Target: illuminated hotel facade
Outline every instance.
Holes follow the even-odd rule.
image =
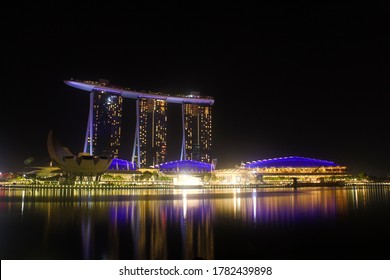
[[[133,147],[132,160],[138,168],[155,166],[165,162],[167,154],[167,103],[182,104],[182,140],[180,160],[193,160],[210,163],[211,159],[212,137],[212,120],[211,107],[215,101],[212,97],[201,96],[197,93],[171,95],[160,93],[136,91],[126,88],[110,85],[108,81],[90,81],[64,80],[66,85],[90,92],[91,101],[84,150],[92,155],[97,155],[103,151],[112,150],[110,156],[117,157],[118,155],[121,131],[122,103],[122,98],[136,99],[136,128]]]
[[[152,166],[165,162],[167,151],[167,102],[164,100],[141,98],[143,99],[137,99],[136,107],[137,113],[137,121],[132,160],[134,162],[138,162],[138,165],[143,167]]]
[[[204,162],[211,162],[212,134],[212,121],[211,106],[207,106],[195,104],[182,104],[183,124],[183,140],[184,138],[182,149],[181,160],[192,160]]]
[[[114,95],[103,91],[93,90],[90,94],[90,107],[84,147],[84,153],[88,153],[92,155],[97,155],[106,156],[114,158],[118,157],[120,142],[121,128],[122,106],[123,101],[121,96]]]

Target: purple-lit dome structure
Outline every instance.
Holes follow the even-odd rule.
[[[295,156],[290,156],[286,157],[259,160],[245,163],[243,167],[247,170],[254,171],[262,177],[262,181],[266,183],[282,182],[286,183],[291,182],[292,179],[297,180],[300,182],[319,183],[340,181],[344,180],[347,175],[347,167],[335,163],[331,161]]]
[[[211,172],[212,170],[212,164],[208,163],[191,160],[179,160],[175,161],[168,162],[155,166],[160,169],[159,170],[160,172],[167,173],[202,173]]]
[[[246,163],[244,167],[249,169],[254,168],[273,168],[271,167],[280,168],[286,168],[290,167],[299,168],[299,167],[303,168],[326,167],[335,167],[339,165],[331,161],[309,158],[297,156],[291,156],[287,157],[283,157],[268,159],[259,160]]]
[[[115,158],[114,158],[108,168],[108,171],[114,171],[112,170],[119,171],[133,171],[137,170],[136,164],[133,162],[121,159]]]

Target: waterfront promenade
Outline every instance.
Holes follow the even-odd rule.
[[[311,183],[307,183],[287,184],[284,182],[268,184],[264,183],[256,184],[236,184],[210,183],[199,185],[175,185],[171,183],[163,182],[136,182],[132,181],[118,182],[71,182],[73,183],[54,181],[41,181],[37,182],[25,182],[21,183],[9,182],[0,182],[0,188],[22,188],[45,189],[61,189],[65,188],[74,189],[100,189],[104,190],[111,189],[213,189],[236,188],[295,188],[318,187],[336,187],[359,186],[371,187],[380,186],[390,186],[390,181],[366,182],[343,182]]]

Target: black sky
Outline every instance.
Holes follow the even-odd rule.
[[[349,167],[352,172],[365,172],[370,175],[383,176],[390,174],[389,107],[389,32],[386,28],[389,16],[383,6],[355,6],[338,2],[334,4],[263,6],[257,8],[208,10],[207,7],[167,11],[160,8],[139,9],[133,8],[112,10],[65,7],[49,13],[35,8],[4,9],[2,16],[3,82],[1,107],[0,170],[19,170],[27,166],[22,162],[29,157],[35,158],[34,164],[44,164],[49,160],[46,148],[46,138],[50,129],[54,129],[61,143],[76,153],[81,151],[86,127],[89,94],[64,85],[63,80],[68,78],[96,80],[100,78],[109,79],[112,83],[140,90],[179,91],[199,90],[201,94],[214,96],[214,157],[218,159],[218,168],[231,167],[244,161],[294,155],[330,160]],[[126,100],[123,140],[120,153],[122,158],[130,157],[133,142],[134,100]],[[170,161],[179,157],[179,139],[173,136],[180,134],[178,108],[170,104],[168,151]]]

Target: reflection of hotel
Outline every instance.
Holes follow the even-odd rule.
[[[138,168],[154,166],[165,162],[167,153],[167,103],[182,104],[182,137],[181,160],[188,159],[210,163],[211,159],[211,142],[212,138],[211,125],[211,107],[214,102],[213,97],[201,96],[196,92],[185,95],[180,94],[172,95],[159,93],[136,91],[126,88],[110,85],[109,81],[103,80],[99,82],[68,80],[64,82],[69,86],[90,92],[90,107],[84,151],[94,155],[106,154],[114,157],[118,157],[118,152],[121,132],[122,98],[136,99],[136,127],[133,150],[132,160]]]
[[[124,190],[36,189],[29,191],[18,189],[7,192],[0,193],[0,199],[6,207],[10,197],[18,198],[20,208],[17,213],[27,215],[32,211],[37,213],[38,224],[44,224],[43,238],[44,250],[39,249],[40,256],[67,256],[73,259],[190,259],[201,258],[209,260],[234,257],[240,259],[242,255],[234,255],[229,246],[236,244],[249,246],[245,238],[236,240],[222,249],[231,255],[215,255],[221,251],[221,239],[227,239],[226,228],[226,221],[237,222],[237,226],[258,227],[282,227],[299,222],[304,217],[308,221],[316,221],[320,218],[332,219],[347,212],[349,207],[366,209],[367,205],[375,205],[378,194],[381,190],[376,188],[348,190],[344,189],[329,189],[325,191],[312,191],[302,195],[286,190],[282,196],[280,192],[262,190],[237,188],[220,190],[207,194],[200,190],[183,190],[162,192],[158,190]],[[67,238],[75,244],[74,250],[66,252],[58,240],[68,233]],[[148,195],[157,195],[158,199],[144,199]],[[120,201],[112,200],[112,196],[124,198]],[[97,198],[91,202],[90,196]],[[31,256],[31,250],[25,256]]]
[[[181,199],[171,201],[147,200],[132,200],[128,202],[119,202],[110,206],[110,231],[117,232],[120,227],[126,225],[130,234],[127,238],[131,237],[131,241],[132,252],[126,252],[132,255],[132,259],[193,259],[198,257],[206,259],[214,259],[214,240],[212,224],[213,219],[210,205],[200,205],[198,201],[187,201],[187,195],[183,194]],[[109,244],[112,249],[111,258],[114,259],[118,257],[118,253],[114,254],[117,244]],[[175,244],[175,253],[169,250],[171,241]],[[113,242],[119,240],[120,236],[113,236],[109,240]],[[122,243],[126,241],[121,240]]]

